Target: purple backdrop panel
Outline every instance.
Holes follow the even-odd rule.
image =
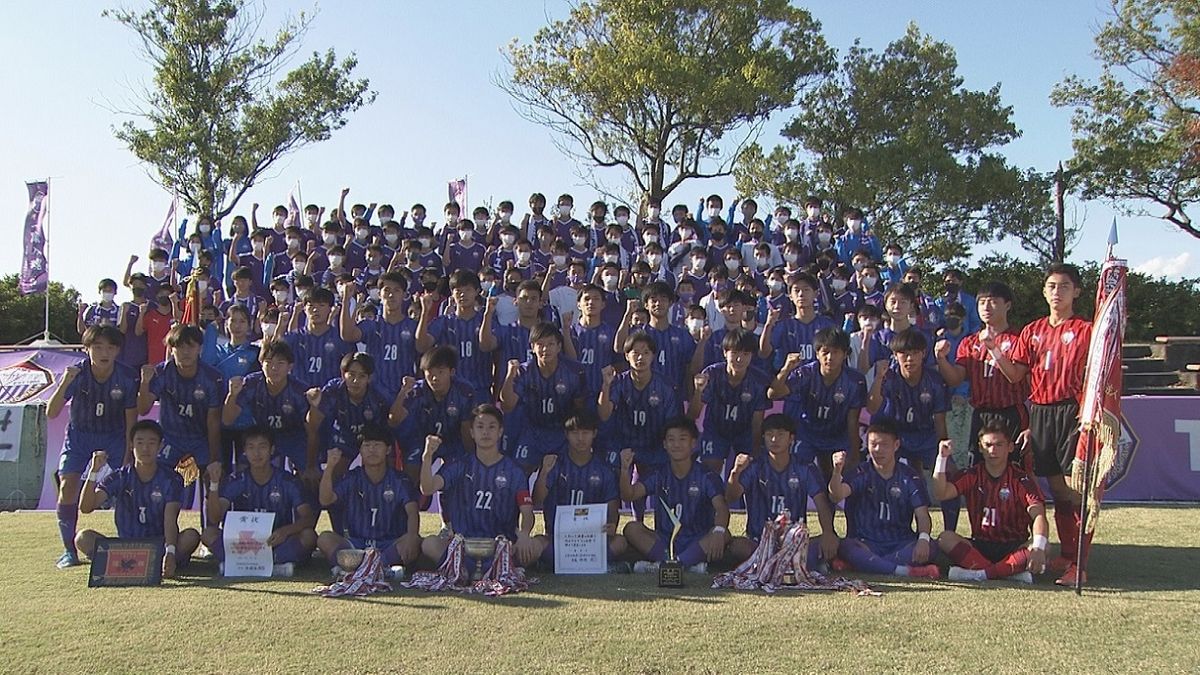
[[[1111,474],[1105,499],[1135,501],[1165,500],[1170,501],[1200,501],[1200,397],[1124,397],[1122,401],[1123,427],[1118,460]]]

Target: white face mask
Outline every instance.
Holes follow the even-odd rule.
[[[265,337],[271,337],[275,334],[276,328],[276,324],[268,323],[264,323],[262,326],[262,332]]]
[[[336,245],[337,241],[337,236],[334,234],[324,234],[323,237],[323,241],[326,246],[329,247]]]
[[[798,254],[794,253],[784,253],[783,258],[786,263],[793,264],[797,262],[798,258]]]
[[[886,255],[885,258],[886,262],[890,265],[894,265],[899,262],[900,258],[898,254],[891,253]]]
[[[464,229],[459,231],[459,236],[460,240],[465,243],[469,243],[472,241],[474,233],[471,229]]]
[[[487,227],[488,220],[485,218],[475,218],[474,222],[476,229],[482,230]]]
[[[507,223],[511,222],[512,212],[506,211],[502,211],[500,214],[500,218],[502,222]]]
[[[659,254],[651,254],[647,256],[647,260],[648,264],[652,267],[656,267],[660,264],[662,260],[662,256]]]
[[[728,270],[732,272],[736,271],[740,269],[740,260],[732,259],[725,260],[725,265]]]
[[[530,261],[531,257],[531,252],[527,251],[521,251],[516,254],[517,263],[522,264],[526,264]]]
[[[211,231],[211,226],[207,224],[201,224],[198,229],[202,235],[208,235]]]
[[[806,208],[806,212],[810,220],[816,220],[820,213],[820,209],[816,207],[810,207]]]
[[[761,270],[769,268],[770,260],[768,257],[756,256],[756,265],[757,269]]]
[[[112,302],[115,297],[115,293],[106,291],[101,293],[101,298],[104,303]]]
[[[200,250],[201,246],[199,243],[190,243],[188,246],[189,250],[193,256],[198,254]]]
[[[306,300],[310,294],[310,289],[302,289],[297,291],[298,298],[302,300]]]
[[[553,261],[556,266],[561,267],[565,266],[567,262],[567,256],[563,255],[553,255]]]
[[[587,241],[586,237],[582,236],[576,236],[572,238],[574,243],[577,248],[581,248],[585,246]]]
[[[611,244],[620,244],[621,240],[621,235],[612,235],[607,237],[607,242]]]
[[[429,248],[432,242],[430,238],[426,237],[423,237],[418,240],[421,247],[424,248]]]
[[[380,222],[381,226],[383,226],[393,222],[393,218],[390,216],[380,216]]]
[[[656,207],[650,207],[647,211],[648,218],[652,220],[657,220],[661,214],[660,208]]]
[[[604,263],[609,263],[616,264],[619,260],[619,256],[614,254],[607,254],[603,256]]]
[[[832,279],[832,287],[835,292],[841,292],[845,290],[848,284],[846,280],[838,278]]]
[[[272,293],[276,303],[280,305],[284,304],[288,301],[289,295],[288,291],[279,290]]]
[[[274,222],[276,226],[282,226],[286,220],[286,216],[278,215],[274,217]]]
[[[643,241],[647,244],[654,243],[658,243],[659,239],[659,234],[648,231],[643,235]]]
[[[494,286],[494,281],[489,280],[481,281],[481,290],[484,295],[488,295],[492,290]]]
[[[865,276],[862,280],[862,285],[864,289],[869,290],[873,289],[877,285],[878,278],[873,276]]]
[[[611,292],[616,290],[619,282],[619,277],[611,275],[606,275],[601,278],[605,289]]]
[[[163,272],[167,267],[166,263],[159,261],[152,261],[151,266],[152,271],[156,274]]]
[[[299,239],[291,238],[286,239],[288,249],[297,249],[300,243]]]
[[[344,262],[344,256],[330,256],[329,259],[330,266],[334,268],[340,268]]]
[[[359,228],[355,230],[355,235],[358,240],[362,241],[366,240],[370,233],[370,230],[367,228]]]
[[[799,236],[799,230],[793,228],[789,228],[785,230],[785,238],[789,241],[796,241]]]
[[[629,221],[629,217],[625,215],[620,215],[615,218],[617,223],[623,227],[627,225]]]
[[[302,262],[300,263],[295,263],[293,266],[294,271],[298,274],[304,274],[306,270],[306,264]]]
[[[562,218],[566,218],[570,217],[572,210],[572,206],[568,205],[561,205],[557,208],[559,209],[559,214]]]
[[[510,247],[514,245],[516,241],[516,236],[512,234],[502,234],[501,239],[502,245],[506,247]]]
[[[700,271],[704,270],[706,266],[706,259],[702,258],[694,258],[692,261],[692,266],[693,270]]]
[[[868,319],[864,318],[859,320],[858,324],[859,324],[860,329],[866,329],[868,326],[877,331],[881,324],[880,320],[872,319]]]
[[[251,245],[253,253],[258,254],[262,253],[264,249],[264,242],[260,241],[253,241]]]
[[[704,327],[705,323],[703,319],[694,318],[690,318],[686,321],[689,331],[695,333],[699,333]]]
[[[830,232],[822,231],[818,233],[818,241],[823,244],[829,243],[833,235]]]
[[[849,229],[856,232],[860,229],[862,224],[862,220],[858,219],[850,219],[846,221]]]
[[[777,280],[773,280],[768,283],[768,287],[771,292],[776,293],[781,293],[784,289],[784,282]]]
[[[385,239],[388,244],[393,247],[399,242],[400,238],[398,234],[394,233],[385,234]]]
[[[721,210],[717,207],[709,207],[707,210],[707,214],[710,219],[718,216]]]

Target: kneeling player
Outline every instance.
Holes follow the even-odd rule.
[[[938,578],[939,568],[930,563],[932,548],[929,500],[923,476],[910,466],[898,463],[896,457],[901,443],[895,426],[889,421],[874,422],[868,429],[867,440],[869,460],[858,465],[843,482],[842,473],[846,460],[844,451],[833,456],[833,473],[829,485],[830,498],[835,501],[846,499],[847,535],[839,547],[839,555],[851,568],[862,572],[900,576]],[[915,516],[918,532],[911,528]]]
[[[630,522],[623,530],[628,543],[645,559],[658,564],[667,558],[674,526],[668,508],[682,525],[673,547],[679,562],[693,572],[702,573],[707,572],[707,561],[717,561],[723,557],[729,538],[728,527],[730,515],[721,478],[692,457],[699,435],[698,429],[690,418],[679,417],[667,422],[664,443],[668,464],[632,483],[633,450],[622,449],[619,487],[623,500],[637,502],[649,496],[654,498],[655,530],[651,531],[641,522]],[[638,569],[650,569],[639,564]]]
[[[436,475],[431,466],[442,441],[437,435],[427,437],[421,465],[421,492],[427,496],[442,491],[441,505],[449,511],[450,521],[455,532],[467,538],[493,539],[501,535],[514,542],[518,563],[526,567],[541,556],[544,543],[531,535],[535,517],[526,474],[516,461],[500,452],[500,442],[503,426],[503,414],[495,405],[483,404],[473,410],[470,431],[476,451],[460,460],[445,462]],[[435,561],[442,561],[449,543],[447,539],[428,537],[423,548],[426,555]]]
[[[328,458],[319,486],[320,505],[327,508],[337,504],[342,509],[346,536],[334,531],[323,532],[318,539],[317,546],[335,566],[338,551],[351,548],[358,549],[374,548],[379,549],[384,566],[391,567],[401,563],[410,565],[418,559],[421,551],[420,521],[416,494],[407,478],[393,469],[389,456],[393,441],[390,430],[376,425],[368,425],[362,429],[359,451],[362,465],[345,473],[335,484],[334,476],[343,458],[339,448],[328,449]]]
[[[250,511],[274,514],[274,529],[265,543],[271,547],[274,564],[273,576],[292,576],[294,564],[308,560],[318,540],[314,528],[316,517],[310,504],[304,501],[299,481],[292,475],[271,465],[276,446],[270,433],[265,427],[251,427],[243,435],[243,451],[249,466],[247,470],[234,474],[222,485],[222,466],[212,462],[207,469],[209,497],[206,504],[210,524],[202,534],[202,540],[218,560],[223,562],[225,557],[223,532],[221,528],[227,511]]]
[[[832,562],[837,556],[839,541],[834,528],[834,514],[819,469],[811,462],[805,463],[791,454],[795,438],[795,423],[783,413],[768,416],[763,425],[763,437],[767,452],[755,460],[745,453],[737,456],[725,493],[726,502],[731,504],[745,494],[747,513],[746,536],[732,539],[729,548],[730,558],[738,564],[747,559],[757,547],[765,524],[773,520],[784,510],[788,511],[792,522],[806,522],[807,500],[813,498],[821,528],[821,535],[815,538],[818,544],[808,548],[808,565],[811,570],[823,560]]]
[[[100,484],[96,484],[97,474],[107,461],[106,452],[95,451],[80,500],[80,511],[85,514],[90,513],[108,498],[112,500],[117,537],[124,539],[162,539],[166,548],[161,570],[164,577],[173,577],[178,561],[186,563],[201,540],[196,529],[178,530],[178,520],[183,489],[182,477],[170,467],[157,461],[163,442],[162,428],[153,420],[143,420],[133,424],[131,438],[134,461],[109,474]],[[101,534],[91,529],[80,531],[76,538],[76,545],[80,553],[91,559]]]
[[[1033,583],[1032,573],[1044,571],[1048,529],[1043,497],[1034,479],[1008,461],[1014,445],[1010,437],[1010,428],[998,421],[986,423],[980,432],[978,441],[984,461],[973,466],[950,482],[946,475],[947,462],[954,449],[951,440],[942,441],[933,475],[933,487],[939,499],[951,499],[961,494],[965,498],[972,529],[971,540],[950,531],[942,532],[938,545],[956,565],[949,568],[949,579],[977,581],[1005,578],[1025,583]],[[1033,541],[1028,543],[1032,527]]]
[[[567,419],[565,424],[567,453],[563,459],[551,454],[544,457],[533,492],[533,505],[543,507],[546,535],[537,537],[546,544],[541,556],[543,563],[552,566],[554,562],[554,525],[558,507],[583,504],[608,504],[608,556],[610,565],[627,551],[628,546],[624,537],[615,533],[619,518],[619,494],[615,472],[609,464],[593,454],[593,446],[600,421],[593,412],[579,412]]]

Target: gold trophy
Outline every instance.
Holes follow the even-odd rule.
[[[660,497],[661,502],[673,526],[673,530],[669,542],[667,559],[660,563],[658,570],[658,587],[679,588],[683,586],[683,568],[676,556],[675,549],[675,541],[682,527],[679,519],[667,503]]]
[[[474,561],[474,568],[471,575],[471,581],[479,581],[484,576],[483,561],[494,556],[497,546],[497,540],[493,538],[464,538],[463,545],[465,554]]]

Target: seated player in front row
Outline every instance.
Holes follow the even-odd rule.
[[[682,526],[674,543],[675,557],[691,572],[703,573],[707,571],[707,562],[721,560],[729,540],[728,526],[730,514],[724,495],[725,490],[720,477],[694,459],[693,454],[699,435],[695,422],[685,417],[678,417],[666,423],[664,443],[668,463],[645,475],[640,475],[638,483],[633,483],[631,473],[635,453],[630,449],[622,449],[619,484],[622,500],[639,502],[649,496],[653,499],[655,530],[651,531],[640,521],[629,522],[624,529],[624,536],[643,558],[654,563],[662,562],[668,557],[673,525],[668,509],[672,511]],[[637,569],[649,569],[654,566],[638,566]]]
[[[329,448],[319,488],[320,503],[324,508],[338,507],[342,514],[345,536],[338,532],[328,531],[321,533],[317,542],[318,547],[335,567],[339,550],[377,548],[380,552],[383,565],[389,568],[401,563],[410,565],[417,560],[421,552],[420,519],[416,492],[406,477],[393,469],[390,454],[393,443],[392,433],[386,428],[375,423],[362,428],[358,452],[362,465],[347,472],[335,483],[334,477],[343,458],[340,448]]]
[[[965,498],[973,535],[969,540],[949,530],[939,535],[939,546],[953,562],[947,576],[952,580],[980,581],[1001,578],[1032,584],[1032,574],[1045,571],[1048,528],[1043,498],[1034,479],[1008,460],[1014,447],[1010,435],[1010,428],[1000,420],[985,423],[979,434],[978,443],[984,459],[951,481],[947,477],[947,463],[954,450],[952,440],[942,440],[933,474],[933,489],[939,499],[952,499],[962,494]]]
[[[856,571],[899,576],[939,578],[939,569],[930,562],[932,554],[931,523],[928,496],[923,476],[910,466],[896,462],[901,442],[894,424],[885,420],[872,423],[867,432],[869,460],[856,466],[844,481],[842,474],[846,461],[844,451],[833,455],[833,473],[829,485],[830,498],[835,502],[846,500],[847,535],[839,547],[839,558]],[[918,525],[915,533],[912,528],[914,517]]]
[[[501,535],[515,543],[515,554],[520,565],[527,566],[539,558],[545,542],[532,536],[535,517],[526,474],[516,461],[500,453],[500,442],[503,426],[503,414],[495,405],[483,404],[473,410],[470,431],[475,451],[459,460],[446,462],[435,475],[432,465],[441,444],[441,438],[432,435],[427,438],[421,466],[421,492],[427,496],[442,491],[441,506],[448,511],[453,531],[467,538],[493,539]],[[423,550],[427,557],[440,565],[450,541],[439,537],[429,537],[424,540]]]
[[[205,503],[210,524],[202,533],[201,538],[217,560],[223,562],[225,558],[223,528],[225,516],[228,511],[274,513],[273,531],[265,543],[271,547],[274,565],[273,576],[292,576],[294,565],[308,560],[318,540],[314,529],[316,517],[310,504],[304,500],[298,478],[272,465],[276,448],[271,432],[265,427],[250,427],[243,436],[243,451],[249,468],[231,475],[222,485],[222,466],[218,463],[211,463],[207,470],[209,497]]]
[[[778,516],[786,509],[792,522],[807,522],[807,501],[811,497],[815,505],[821,529],[820,535],[812,537],[816,543],[808,548],[808,569],[815,569],[823,559],[827,564],[837,558],[839,542],[834,526],[834,514],[820,469],[810,461],[804,462],[792,453],[795,436],[795,422],[784,414],[773,414],[763,422],[763,438],[767,453],[755,459],[748,454],[739,454],[736,459],[725,492],[726,503],[734,503],[744,495],[746,499],[747,518],[746,535],[731,540],[728,555],[736,565],[748,559],[759,545],[764,525]]]
[[[610,565],[625,553],[628,547],[625,537],[615,533],[619,519],[619,493],[616,474],[612,466],[593,453],[593,444],[597,436],[599,421],[595,414],[587,411],[577,413],[566,420],[564,427],[566,431],[566,452],[561,456],[549,454],[544,457],[533,492],[533,506],[543,508],[546,535],[538,535],[546,545],[541,555],[542,562],[552,567],[554,563],[554,529],[556,514],[559,507],[584,504],[608,504],[608,557]]]
[[[117,537],[123,539],[161,539],[165,546],[162,568],[163,577],[174,576],[177,561],[185,564],[200,543],[200,534],[194,529],[178,530],[178,522],[183,485],[181,476],[169,466],[157,461],[163,445],[163,433],[159,424],[151,420],[141,420],[133,425],[131,432],[133,461],[108,475],[97,485],[97,474],[108,460],[105,451],[95,451],[80,499],[80,511],[85,514],[95,511],[108,497],[112,500]],[[75,545],[84,556],[91,558],[101,534],[90,529],[79,532]]]

